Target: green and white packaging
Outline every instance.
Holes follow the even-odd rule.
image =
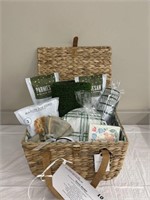
[[[34,104],[38,104],[46,101],[51,98],[51,86],[54,82],[58,82],[59,80],[59,75],[58,73],[55,73],[47,75],[42,75],[29,78],[27,78],[25,79],[30,95],[32,100]]]
[[[99,74],[99,75],[83,76],[79,76],[74,78],[75,82],[87,82],[91,83],[92,87],[91,89],[92,97],[92,104],[95,105],[98,100],[98,99],[105,89],[106,88],[107,74]]]

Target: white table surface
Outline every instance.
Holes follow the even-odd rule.
[[[150,200],[150,126],[124,126],[129,139],[129,146],[125,161],[122,169],[120,173],[117,177],[112,180],[106,182],[102,181],[97,188],[100,192],[104,194],[105,200]],[[1,124],[0,129],[0,200],[28,200],[28,194],[27,196],[28,187],[31,181],[34,177],[31,173],[26,160],[24,154],[23,150],[21,146],[21,141],[23,137],[25,131],[25,127],[21,126],[14,126],[10,125],[6,126]],[[31,194],[32,200],[50,200],[55,199],[46,186],[44,182],[38,180],[34,182],[34,183],[31,189]]]

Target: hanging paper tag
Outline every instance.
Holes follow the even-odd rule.
[[[103,195],[98,192],[95,188],[91,186],[89,182],[87,181],[77,173],[71,168],[68,165],[62,164],[54,174],[52,178],[53,186],[62,197],[66,200],[82,199],[83,200],[96,200],[105,199]]]
[[[100,154],[94,154],[94,160],[95,172],[97,172],[99,168],[102,161],[102,157],[103,158]],[[110,163],[109,161],[106,169],[106,171],[110,171]]]

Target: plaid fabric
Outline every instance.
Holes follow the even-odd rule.
[[[120,92],[117,90],[109,88],[106,88],[102,95],[100,97],[98,101],[96,109],[101,113],[102,117],[102,119],[106,121],[108,125],[112,123],[112,119],[114,115],[114,112],[116,108],[120,98]]]
[[[89,124],[92,123],[101,125],[102,124],[106,124],[105,122],[101,120],[101,115],[100,113],[90,112],[92,111],[84,108],[77,108],[79,109],[75,109],[67,113],[63,118],[65,120],[71,125],[74,131],[75,132],[71,135],[73,136],[75,140],[83,141],[87,141],[89,129]]]

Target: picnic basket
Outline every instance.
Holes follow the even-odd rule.
[[[122,140],[116,143],[112,142],[103,143],[99,141],[93,142],[84,142],[62,143],[56,142],[50,143],[40,142],[42,143],[26,142],[23,138],[22,145],[27,160],[31,171],[34,176],[41,174],[48,165],[55,160],[59,158],[64,158],[72,162],[72,164],[69,164],[73,169],[83,177],[88,180],[94,180],[90,183],[95,187],[98,185],[99,181],[103,180],[105,181],[113,178],[117,176],[121,170],[126,153],[128,145],[128,140],[126,134],[122,125],[116,113],[114,117],[114,125],[117,125],[121,127]],[[75,76],[101,74],[107,74],[107,85],[110,85],[111,81],[111,55],[112,57],[111,47],[107,46],[93,47],[77,47],[77,39],[79,38],[74,38],[74,43],[73,47],[41,47],[37,49],[38,69],[38,74],[41,75],[49,74],[55,72],[59,72],[61,80],[72,80]],[[95,173],[94,168],[93,155],[100,154],[101,152],[103,156],[103,160],[101,165],[97,173]],[[57,162],[51,169],[49,173],[53,173],[57,170],[60,165],[60,162]],[[57,193],[52,187],[52,182],[51,184],[47,178],[47,185],[56,196],[60,197]],[[110,166],[110,171],[105,171],[109,160]]]

